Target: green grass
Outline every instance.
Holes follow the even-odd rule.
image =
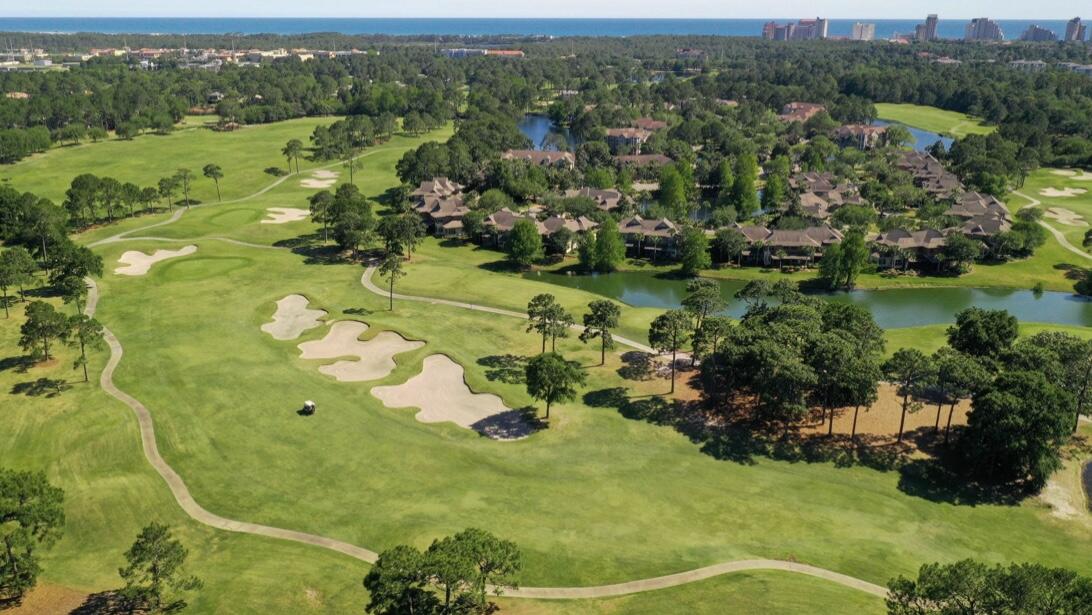
[[[985,125],[980,119],[958,112],[943,110],[935,107],[907,104],[877,103],[876,107],[878,119],[893,121],[924,130],[952,137],[959,138],[972,134],[988,134],[994,131],[997,127]]]
[[[1056,171],[1065,171],[1060,169],[1042,168],[1030,174],[1018,192],[1041,202],[1040,208],[1045,210],[1052,208],[1066,209],[1077,214],[1086,225],[1062,224],[1059,220],[1045,217],[1042,220],[1062,233],[1072,245],[1080,249],[1085,235],[1092,223],[1092,180],[1075,179],[1084,172],[1076,171],[1070,176],[1059,175]],[[1010,209],[1016,210],[1029,204],[1028,199],[1013,193],[1009,200]],[[1042,191],[1051,189],[1062,190],[1068,189],[1085,192],[1071,196],[1045,196]],[[1092,266],[1092,260],[1073,257],[1075,261],[1086,267]]]
[[[225,200],[244,196],[269,183],[271,177],[263,172],[266,167],[287,167],[280,150],[288,140],[295,138],[307,143],[313,127],[333,122],[336,118],[306,118],[271,124],[248,126],[234,132],[223,133],[205,129],[178,130],[167,135],[148,134],[129,141],[114,140],[56,148],[9,166],[0,167],[0,180],[9,180],[18,190],[31,192],[60,204],[73,177],[81,173],[91,173],[145,186],[154,186],[160,178],[173,174],[180,168],[188,168],[196,174],[191,189],[191,198],[204,202],[216,201],[214,182],[201,176],[201,169],[208,163],[220,164],[225,175],[221,182],[221,192]],[[315,165],[301,159],[301,170]]]
[[[361,289],[359,265],[325,264],[307,254],[242,247],[211,239],[220,236],[270,243],[315,231],[310,221],[264,229],[252,214],[273,206],[305,207],[309,191],[290,181],[244,203],[194,209],[178,223],[148,233],[197,241],[196,255],[158,264],[145,277],[127,278],[110,274],[121,252],[167,247],[163,242],[135,241],[97,247],[107,263],[99,315],[126,346],[116,384],[146,403],[156,421],[158,446],[204,507],[227,517],[318,533],[379,550],[404,542],[424,547],[434,538],[476,525],[518,542],[525,555],[524,585],[588,585],[660,575],[733,559],[759,557],[795,559],[883,584],[894,574],[912,574],[922,562],[970,557],[993,561],[1032,560],[1090,572],[1088,532],[1058,520],[1033,499],[1019,506],[959,506],[900,491],[898,473],[757,458],[746,464],[716,458],[679,432],[576,401],[555,407],[550,429],[518,442],[493,442],[450,424],[419,424],[412,410],[388,410],[367,392],[373,385],[400,383],[419,372],[423,357],[442,352],[463,365],[471,388],[500,395],[512,408],[533,404],[521,385],[500,381],[480,360],[501,354],[532,355],[540,343],[518,320],[430,304],[401,302],[389,313],[384,299]],[[69,492],[69,534],[46,555],[46,581],[94,591],[116,586],[120,556],[142,524],[154,518],[174,523],[193,552],[193,569],[208,582],[194,611],[349,612],[367,599],[358,583],[365,566],[318,549],[210,530],[187,521],[141,455],[136,427],[128,409],[85,384],[52,399],[11,394],[14,384],[69,368],[67,358],[54,367],[0,371],[0,395],[17,420],[0,438],[0,456],[6,465],[43,468]],[[879,612],[878,600],[810,578],[778,573],[746,573],[650,594],[592,602],[505,602],[518,612],[665,612],[685,604],[687,610],[796,613],[819,610]],[[297,343],[323,337],[319,328],[291,342],[276,342],[258,329],[271,318],[274,300],[300,292],[335,319],[363,319],[376,332],[390,329],[427,342],[424,348],[398,356],[394,373],[371,383],[338,383],[316,371],[320,362],[299,360]],[[518,308],[538,292],[552,292],[569,307],[583,306],[592,296],[494,270],[499,254],[467,248],[445,248],[429,240],[415,257],[398,289]],[[666,381],[622,381],[616,354],[600,369],[596,349],[567,338],[559,350],[589,368],[588,391],[624,386],[634,397],[666,392]],[[395,150],[411,143],[394,142],[374,156],[359,179],[370,196],[392,184]],[[641,334],[656,311],[626,309],[623,331]],[[17,316],[4,324],[4,356],[12,356]],[[305,419],[294,413],[305,398],[318,401],[319,414]],[[897,334],[918,343],[937,336],[906,329]]]
[[[889,329],[884,332],[887,342],[886,350],[889,355],[900,348],[915,348],[926,353],[932,353],[947,343],[947,329],[949,325],[931,325],[920,327]],[[1021,323],[1019,330],[1020,336],[1028,336],[1045,331],[1053,331],[1066,333],[1088,339],[1092,339],[1092,329],[1087,327],[1036,323]]]

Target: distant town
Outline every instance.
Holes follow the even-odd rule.
[[[814,19],[802,19],[796,22],[779,23],[772,21],[765,24],[762,31],[762,37],[768,40],[791,41],[836,38],[828,36],[829,20],[818,17]],[[1020,41],[1048,42],[1061,40],[1067,42],[1086,42],[1087,29],[1080,17],[1075,17],[1067,22],[1065,31],[1061,38],[1051,30],[1032,23],[1019,37]],[[973,18],[966,26],[963,40],[970,42],[986,41],[995,42],[1007,40],[1003,31],[997,22],[987,17]],[[927,42],[941,39],[938,34],[939,16],[931,13],[923,23],[917,25],[913,32],[893,35],[889,40],[896,43]],[[862,41],[876,41],[876,23],[857,22],[853,25],[849,40]]]

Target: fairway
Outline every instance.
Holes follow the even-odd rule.
[[[1092,535],[1085,526],[1061,523],[1035,498],[1017,506],[961,506],[900,486],[899,473],[827,463],[778,461],[762,455],[734,458],[727,443],[697,442],[678,430],[600,404],[594,394],[622,388],[637,401],[666,393],[666,380],[624,380],[618,351],[600,369],[598,348],[570,337],[558,341],[559,350],[588,369],[587,397],[553,407],[549,428],[516,441],[494,441],[451,422],[420,422],[412,410],[389,408],[371,392],[373,387],[396,387],[423,373],[427,356],[444,355],[463,370],[469,391],[496,396],[508,409],[536,406],[515,373],[541,342],[519,319],[424,302],[387,301],[361,287],[362,266],[319,259],[311,220],[262,225],[270,207],[306,208],[310,190],[294,175],[276,183],[269,177],[232,203],[195,206],[168,224],[94,247],[106,264],[97,316],[116,334],[126,351],[114,377],[116,385],[145,404],[154,418],[158,448],[201,506],[222,517],[315,534],[378,551],[403,543],[420,547],[465,527],[482,527],[518,543],[524,555],[524,586],[587,586],[637,580],[740,559],[768,558],[802,562],[882,585],[895,574],[912,574],[921,562],[973,557],[990,561],[1040,561],[1088,573]],[[16,384],[67,372],[69,360],[50,367],[0,371],[0,381],[20,420],[15,435],[0,439],[0,451],[20,467],[41,467],[70,492],[70,520],[80,526],[47,556],[45,580],[90,592],[117,586],[116,561],[138,527],[150,517],[172,522],[193,551],[194,569],[209,585],[193,607],[207,613],[229,600],[235,610],[354,610],[366,601],[359,582],[368,566],[324,549],[213,530],[186,518],[140,453],[138,431],[128,409],[103,394],[96,384],[77,385],[55,398],[8,393]],[[515,613],[655,613],[691,603],[694,613],[725,600],[751,611],[791,614],[812,612],[817,604],[830,613],[882,612],[881,600],[819,579],[768,571],[737,573],[671,589],[587,602],[503,601]],[[596,295],[506,273],[499,252],[441,245],[428,239],[415,254],[397,291],[522,311],[533,295],[549,291],[578,316]],[[282,340],[261,331],[289,295],[305,297],[307,309],[326,312],[325,319],[365,323],[359,342],[400,338],[424,342],[391,354],[383,369],[346,383],[319,371],[320,362],[300,357],[298,345],[322,341],[331,327],[304,328]],[[395,184],[394,165],[409,146],[451,135],[449,127],[421,137],[400,136],[365,152],[356,181],[371,198]],[[113,273],[123,254],[192,246],[192,254],[160,261],[138,277]],[[658,310],[625,308],[619,333],[643,341]],[[889,338],[927,349],[938,342],[941,329],[892,330]],[[81,236],[86,243],[172,218],[160,213]],[[296,414],[303,400],[315,400],[321,409],[314,417]],[[16,335],[15,318],[3,323],[7,340]],[[285,564],[307,571],[283,580]],[[106,361],[101,351],[92,365],[98,371]]]
[[[984,135],[994,131],[997,127],[985,125],[980,119],[958,112],[945,110],[934,107],[910,104],[876,103],[877,117],[883,120],[892,121],[947,136],[958,138],[973,134]]]

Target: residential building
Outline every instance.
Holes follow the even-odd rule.
[[[843,234],[826,224],[800,230],[770,229],[763,226],[741,226],[737,224],[737,228],[751,247],[743,254],[747,261],[757,265],[768,266],[776,261],[779,266],[787,262],[799,266],[809,266],[821,259],[824,250],[831,245],[842,242]]]
[[[869,150],[883,145],[885,140],[887,127],[858,124],[849,124],[839,127],[835,132],[835,139],[842,147],[854,147],[861,150]]]
[[[853,24],[850,39],[856,41],[873,41],[875,38],[876,23],[867,23],[857,22]]]
[[[780,120],[786,122],[806,122],[813,117],[821,112],[825,111],[825,107],[819,104],[803,102],[790,102],[784,106],[779,117]]]
[[[460,193],[464,190],[463,186],[450,180],[446,177],[435,177],[431,180],[422,182],[409,196],[417,202],[421,202],[429,197],[442,198],[446,198]]]
[[[1006,206],[994,196],[970,191],[961,194],[949,209],[945,211],[945,215],[966,219],[976,218],[982,216],[991,216],[1001,218],[1009,218],[1009,212]]]
[[[1086,25],[1082,23],[1081,17],[1076,17],[1067,22],[1067,25],[1064,40],[1068,42],[1083,42],[1086,37]]]
[[[928,153],[913,151],[908,151],[903,153],[896,162],[896,167],[913,175],[915,184],[935,198],[950,198],[963,191],[963,186],[959,179],[945,168],[937,159]]]
[[[615,157],[615,161],[621,166],[648,167],[661,167],[673,163],[672,159],[662,154],[641,154],[637,155],[621,155]]]
[[[1004,40],[1004,35],[1002,30],[996,22],[986,17],[975,18],[965,27],[965,41],[1000,41]]]
[[[1038,42],[1048,42],[1057,40],[1056,34],[1052,31],[1032,23],[1021,36],[1021,41]]]
[[[1092,77],[1092,64],[1085,65],[1074,63],[1062,63],[1058,65],[1058,67],[1068,71],[1077,73]]]
[[[658,120],[646,117],[641,117],[633,121],[633,126],[651,132],[667,128],[668,124],[666,121]]]
[[[414,207],[429,231],[438,236],[461,236],[463,231],[463,224],[462,219],[471,211],[465,204],[461,193],[447,197],[425,197]]]
[[[441,54],[450,58],[462,58],[482,56],[488,56],[511,57],[522,58],[526,54],[521,50],[493,49],[479,48],[447,48],[441,50]]]
[[[575,198],[582,197],[589,198],[595,201],[598,209],[609,212],[622,206],[623,195],[620,191],[613,189],[598,189],[587,187],[583,187],[578,189],[569,189],[562,194],[566,198]]]
[[[506,160],[519,160],[531,164],[543,166],[559,166],[571,169],[575,168],[575,156],[570,152],[547,151],[537,150],[508,150],[501,155],[501,159]]]
[[[616,152],[621,151],[631,152],[636,154],[640,154],[641,147],[648,139],[652,135],[651,131],[640,128],[629,127],[627,128],[611,128],[606,130],[606,141],[611,150]]]
[[[763,28],[763,38],[769,40],[787,41],[792,40],[815,40],[828,38],[828,20],[821,18],[800,20],[795,24],[791,23],[781,24],[772,21],[765,24]]]
[[[619,224],[619,230],[625,240],[627,249],[631,249],[634,254],[638,256],[650,254],[655,258],[663,254],[674,255],[676,246],[676,237],[679,231],[677,225],[668,219],[664,218],[656,219],[645,219],[638,215],[622,220]]]
[[[915,29],[914,40],[921,42],[937,40],[938,38],[937,30],[939,22],[938,14],[929,14],[925,22],[916,26]]]
[[[1045,70],[1050,66],[1047,63],[1039,60],[1017,60],[1009,63],[1010,68],[1024,72],[1040,72]]]
[[[921,263],[937,263],[941,251],[947,243],[945,233],[935,229],[925,229],[914,231],[898,228],[880,234],[870,241],[876,248],[871,257],[880,268],[902,268]]]

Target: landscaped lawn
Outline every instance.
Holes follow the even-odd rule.
[[[1032,198],[1041,202],[1040,208],[1046,212],[1043,221],[1062,233],[1072,245],[1081,249],[1085,234],[1092,226],[1092,173],[1062,169],[1042,168],[1030,174],[1017,194],[1010,195],[1009,208],[1015,210],[1030,204],[1027,198]],[[1084,267],[1092,266],[1092,260],[1075,257],[1075,261],[1080,262]]]
[[[924,130],[958,138],[971,134],[988,134],[994,131],[997,127],[985,125],[980,119],[962,113],[940,109],[935,107],[910,104],[876,103],[877,115],[879,119],[897,122]]]

